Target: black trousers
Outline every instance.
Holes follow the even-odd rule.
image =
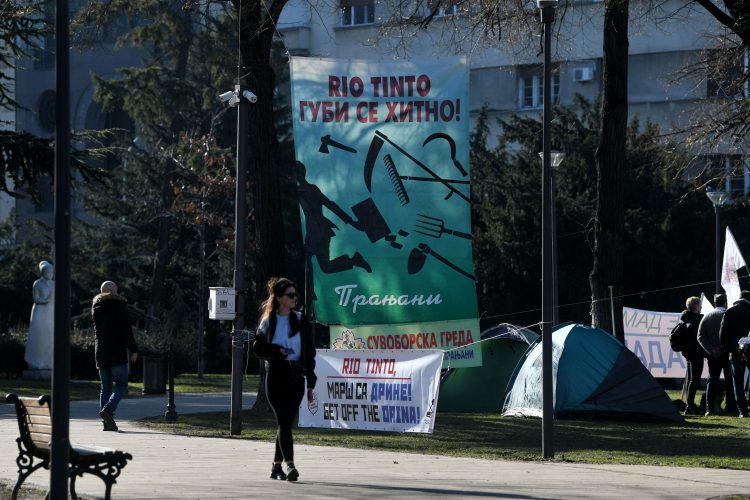
[[[285,361],[274,361],[267,364],[267,371],[265,383],[265,387],[269,402],[276,417],[277,427],[274,462],[293,462],[294,458],[293,445],[292,426],[305,391],[305,384],[301,365],[296,364]]]
[[[709,378],[707,383],[706,396],[706,401],[707,411],[714,412],[716,398],[719,393],[721,384],[720,380],[720,376],[723,370],[725,380],[726,394],[726,407],[727,411],[736,411],[736,404],[733,389],[733,378],[731,374],[731,366],[729,362],[729,357],[727,353],[723,353],[718,357],[709,356],[707,360],[708,364]]]
[[[704,361],[703,356],[693,354],[689,357],[686,357],[687,363],[688,386],[687,387],[687,403],[690,407],[695,406],[695,395],[700,384]]]

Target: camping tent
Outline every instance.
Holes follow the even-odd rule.
[[[437,411],[462,412],[498,412],[502,410],[508,383],[519,360],[532,343],[538,338],[538,334],[526,329],[507,324],[501,324],[480,333],[483,366],[477,367],[450,369],[441,382]]]
[[[555,418],[570,418],[578,416],[617,417],[634,417],[665,420],[681,420],[677,409],[661,387],[636,356],[612,335],[600,329],[577,324],[569,324],[555,330],[552,335],[553,350],[552,371]],[[504,406],[504,415],[542,416],[542,347],[540,341],[530,350],[518,366]]]

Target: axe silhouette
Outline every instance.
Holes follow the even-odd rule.
[[[352,153],[357,153],[356,149],[350,147],[333,140],[329,133],[321,138],[321,144],[319,150],[320,153],[329,154],[329,146],[333,147]]]

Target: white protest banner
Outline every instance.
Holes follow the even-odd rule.
[[[659,378],[684,378],[686,371],[686,362],[681,353],[676,353],[670,348],[669,335],[674,326],[678,323],[681,313],[659,312],[623,307],[623,316],[625,344],[635,354],[654,377]],[[704,366],[703,375],[705,379],[708,375],[707,366]]]
[[[424,433],[433,432],[437,405],[443,352],[434,350],[340,350],[318,349],[316,357],[316,373],[318,380],[314,391],[315,397],[312,403],[303,400],[299,413],[299,427],[313,427]]]
[[[726,230],[721,279],[721,284],[726,292],[727,298],[727,304],[731,307],[735,301],[739,300],[741,290],[737,270],[747,265],[728,226]]]

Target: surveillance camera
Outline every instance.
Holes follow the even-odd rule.
[[[223,93],[218,96],[221,102],[227,102],[235,95],[234,91],[229,90]]]
[[[256,95],[252,92],[248,90],[244,90],[242,93],[243,97],[247,99],[248,101],[252,103],[256,103],[258,99]]]

